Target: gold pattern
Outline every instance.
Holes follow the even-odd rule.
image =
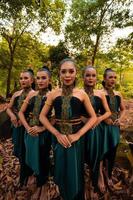
[[[106,90],[110,98],[110,101],[109,106],[112,113],[111,117],[110,117],[114,122],[117,118],[118,120],[118,112],[116,110],[116,105],[114,104],[116,104],[114,91],[113,90],[112,88],[105,87]]]
[[[62,88],[62,104],[61,119],[64,120],[68,120],[70,119],[72,114],[71,111],[71,106],[70,102],[72,97],[72,93],[73,91],[74,85],[70,85],[70,86],[63,85]],[[66,135],[71,134],[72,134],[72,124],[68,123],[67,124],[62,121],[62,123],[60,125],[60,129],[61,133]]]
[[[42,101],[46,96],[46,94],[48,91],[47,87],[43,92],[44,93],[40,92],[39,92],[37,96],[35,96],[35,99],[33,111],[32,114],[30,111],[29,116],[29,122],[30,126],[36,126],[34,125],[39,126],[40,124],[39,117],[41,109],[40,111],[42,103]]]
[[[84,85],[84,89],[87,94],[88,95],[92,105],[93,105],[94,101],[94,87],[90,87],[89,85],[89,87],[86,85]]]

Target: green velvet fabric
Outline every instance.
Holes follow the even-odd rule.
[[[59,186],[59,190],[63,200],[84,200],[84,136],[81,137],[77,142],[73,143],[71,147],[70,148],[66,148],[59,144],[55,137],[53,135],[53,142],[54,162],[54,179],[55,183]],[[69,112],[70,114],[69,119],[78,119],[81,117],[82,109],[82,102],[76,97],[72,97],[70,101],[70,106],[71,112]],[[59,96],[55,98],[53,105],[55,110],[55,114],[56,118],[61,119],[62,107],[61,108],[62,102],[62,98],[63,97]],[[73,134],[80,130],[83,125],[81,122],[80,124],[72,126],[72,132]],[[60,126],[56,124],[55,126],[61,133],[61,129]]]

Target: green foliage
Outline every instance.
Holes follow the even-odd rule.
[[[133,18],[132,13],[129,7],[131,3],[129,0],[121,0],[123,1],[117,0],[99,0],[95,1],[77,0],[73,0],[72,3],[71,11],[71,15],[68,23],[66,27],[66,40],[67,42],[72,44],[74,48],[79,49],[77,50],[83,51],[83,49],[87,49],[91,53],[92,61],[93,65],[96,55],[100,48],[102,43],[102,39],[106,36],[110,34],[115,27],[121,27],[128,26],[132,20]]]
[[[8,67],[10,61],[9,60],[9,52],[7,44],[5,40],[2,40],[1,44],[0,42],[0,69],[4,69]]]
[[[15,58],[16,50],[19,45],[19,43],[24,33],[29,32],[31,32],[37,35],[40,31],[41,31],[45,32],[48,27],[50,27],[57,33],[61,32],[60,31],[60,27],[64,16],[65,10],[65,5],[63,1],[61,0],[49,0],[47,1],[41,0],[41,5],[40,5],[34,1],[27,0],[17,0],[19,1],[11,0],[13,1],[7,0],[1,0],[0,7],[0,19],[1,17],[0,26],[0,33],[7,43],[8,47],[9,55],[9,63],[7,69],[7,87],[6,96],[8,96],[10,92],[11,78],[15,65]]]
[[[133,65],[130,69],[126,69],[124,75],[124,81],[122,86],[121,87],[121,91],[124,96],[128,98],[133,98]]]
[[[122,85],[124,81],[124,74],[127,68],[129,68],[127,69],[133,68],[133,62],[132,64],[133,56],[130,43],[126,43],[126,40],[122,39],[118,39],[116,46],[112,48],[108,54],[108,58],[110,59],[112,66],[117,72],[119,75],[119,79],[120,85]]]
[[[19,69],[19,71],[27,67],[32,67],[36,72],[37,68],[38,68],[42,66],[46,59],[47,61],[48,57],[48,52],[49,48],[47,47],[42,43],[38,41],[36,37],[32,37],[32,35],[28,33],[24,34],[19,43],[16,49],[15,59],[14,63],[14,67],[15,69]]]
[[[58,45],[56,46],[51,46],[49,52],[49,57],[52,63],[52,66],[58,66],[61,60],[67,57],[69,57],[69,52],[67,48],[66,48],[64,43],[60,41]]]
[[[103,52],[102,51],[97,53],[97,57],[95,61],[95,67],[97,71],[97,88],[100,89],[102,88],[103,73],[106,68],[111,68],[115,70],[117,75],[117,84],[115,89],[121,91],[124,97],[132,98],[133,84],[133,64],[132,59],[133,61],[132,52],[132,51],[130,43],[127,43],[126,45],[126,40],[118,40],[117,44],[108,52],[107,53]],[[85,66],[90,65],[91,65],[89,57],[90,56],[88,51],[86,50],[88,49],[84,49],[81,53],[76,54],[75,57],[79,66],[79,72],[78,77],[80,84],[81,87],[82,85],[82,73]]]
[[[16,81],[19,86],[19,75],[21,71],[28,68],[32,68],[35,72],[36,74],[37,69],[43,66],[43,63],[47,61],[49,56],[49,48],[40,42],[30,34],[29,33],[25,33],[21,38],[18,45],[16,49],[14,60],[14,66],[12,72],[11,90],[13,90]],[[9,55],[7,43],[6,44],[5,40],[1,40],[3,41],[0,44],[0,78],[1,76],[0,85],[0,94],[5,94],[6,90],[5,86],[6,84],[7,75],[7,71],[9,63]]]
[[[45,32],[49,26],[51,28],[58,34],[60,32],[61,26],[66,10],[65,0],[7,0],[1,0],[0,7],[0,32],[1,36],[0,45],[0,94],[5,94],[7,90],[5,86],[10,86],[12,91],[17,80],[18,81],[20,71],[26,68],[31,68],[35,71],[44,64],[49,64],[53,77],[53,83],[55,84],[58,79],[58,67],[61,60],[67,57],[75,57],[78,67],[78,85],[82,88],[82,74],[84,67],[93,63],[96,68],[98,76],[98,82],[97,87],[101,89],[101,82],[103,78],[103,72],[105,68],[110,67],[117,71],[118,77],[118,82],[117,89],[121,90],[124,96],[128,97],[132,97],[133,85],[133,75],[132,71],[133,67],[133,32],[125,39],[119,39],[116,45],[106,53],[101,50],[103,42],[108,35],[108,38],[115,27],[120,28],[129,26],[133,26],[133,13],[130,6],[131,1],[127,0],[98,0],[94,1],[90,0],[73,0],[72,2],[69,19],[65,32],[66,40],[67,43],[61,42],[56,46],[47,46],[38,41],[40,31],[41,32]],[[67,46],[72,46],[69,50]]]
[[[49,59],[51,62],[51,67],[53,78],[53,82],[56,82],[58,73],[59,71],[59,65],[60,61],[64,59],[69,57],[69,52],[67,48],[66,48],[64,43],[62,42],[58,42],[60,43],[56,46],[51,46],[49,50]],[[58,84],[57,82],[56,84]]]
[[[7,74],[6,70],[0,69],[0,95],[5,96],[6,92],[6,86],[5,88],[6,84],[6,78]]]
[[[59,33],[60,31],[61,24],[62,20],[64,17],[65,9],[65,5],[63,1],[61,0],[56,0],[52,1],[46,0],[48,1],[44,0],[41,0],[40,2],[40,6],[38,6],[37,10],[39,15],[38,18],[39,19],[38,22],[39,23],[41,27],[41,31],[45,31],[47,27],[51,27],[56,33]]]

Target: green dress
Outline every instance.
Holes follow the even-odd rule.
[[[66,148],[59,144],[55,137],[53,135],[53,141],[54,161],[54,180],[57,185],[58,185],[60,193],[63,199],[64,200],[84,200],[84,136],[81,137],[77,142],[73,143],[71,147],[70,148]],[[74,119],[78,119],[81,117],[82,109],[82,102],[76,97],[72,96],[70,102],[70,111],[69,109],[70,114],[69,119],[68,121]],[[59,120],[61,119],[62,103],[62,98],[63,97],[59,96],[54,99],[53,105],[55,112],[55,118]],[[72,128],[72,133],[76,133],[83,125],[84,124],[80,121],[79,123],[75,125],[73,123]],[[54,126],[60,131],[61,127],[57,122]]]
[[[37,178],[37,186],[41,186],[44,185],[47,180],[49,175],[50,165],[50,159],[51,139],[51,134],[46,130],[42,132],[37,136],[32,136],[25,131],[25,136],[26,156],[26,163],[32,170],[34,174]],[[46,100],[46,96],[42,96],[38,95],[31,98],[26,111],[26,118],[30,126],[36,126],[34,125],[41,126],[41,124],[39,121],[39,115],[43,106],[44,106]],[[50,113],[47,115],[50,116]]]
[[[100,161],[103,159],[104,155],[108,150],[106,146],[105,144],[104,146],[104,140],[103,142],[104,137],[105,125],[102,123],[101,123],[94,128],[88,131],[85,135],[85,161],[89,166],[91,170],[91,174],[92,184],[94,186],[94,190],[98,190],[98,180],[100,164]],[[100,115],[101,111],[103,111],[103,106],[101,98],[98,96],[92,96],[91,99],[91,103],[97,115]],[[88,118],[85,108],[83,108],[83,116],[87,117]]]
[[[13,154],[17,157],[18,157],[20,164],[20,184],[21,186],[25,184],[26,184],[28,178],[32,173],[32,172],[28,166],[26,165],[25,160],[25,149],[24,138],[24,134],[25,130],[23,126],[22,125],[18,127],[16,127],[12,126],[12,141],[14,145],[14,147]],[[27,94],[27,92],[22,92],[22,94],[21,95],[16,97],[14,101],[13,107],[12,109],[17,118],[18,118],[18,113],[20,109],[22,104],[23,104],[23,100],[26,98]]]
[[[23,126],[15,127],[12,125],[13,126],[12,141],[14,145],[14,150],[13,154],[20,159],[21,159],[22,154],[23,154],[24,136],[24,130],[25,130]],[[17,118],[18,119],[19,119],[18,117],[18,113],[22,104],[24,99],[22,101],[21,99],[21,95],[19,96],[17,96],[14,101],[13,107],[12,109]]]
[[[105,124],[104,142],[105,145],[107,150],[108,150],[106,154],[105,153],[104,158],[108,160],[108,173],[109,177],[111,177],[115,159],[117,147],[120,141],[120,127],[115,125],[111,125]],[[120,110],[121,97],[117,95],[115,95],[114,98],[115,102],[114,100],[114,109],[117,114],[117,118]],[[111,99],[109,95],[106,95],[106,98],[111,111],[112,111],[111,108]]]

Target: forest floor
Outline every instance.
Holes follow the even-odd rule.
[[[118,148],[116,162],[115,161],[115,166],[113,172],[113,177],[114,189],[113,191],[109,190],[108,189],[106,193],[104,196],[100,195],[99,199],[112,200],[132,200],[133,198],[133,143],[133,100],[125,100],[126,110],[126,112],[121,129],[122,135],[120,144]],[[0,200],[30,200],[33,191],[27,187],[20,188],[18,183],[19,181],[19,170],[20,168],[19,163],[17,158],[16,158],[12,155],[13,147],[11,140],[12,139],[9,139],[5,140],[0,140]],[[5,104],[1,104],[0,107],[0,111],[2,111],[6,106]],[[41,199],[44,200],[50,200],[52,199],[51,195],[46,199]],[[52,188],[50,185],[49,193],[51,192],[52,194]]]

